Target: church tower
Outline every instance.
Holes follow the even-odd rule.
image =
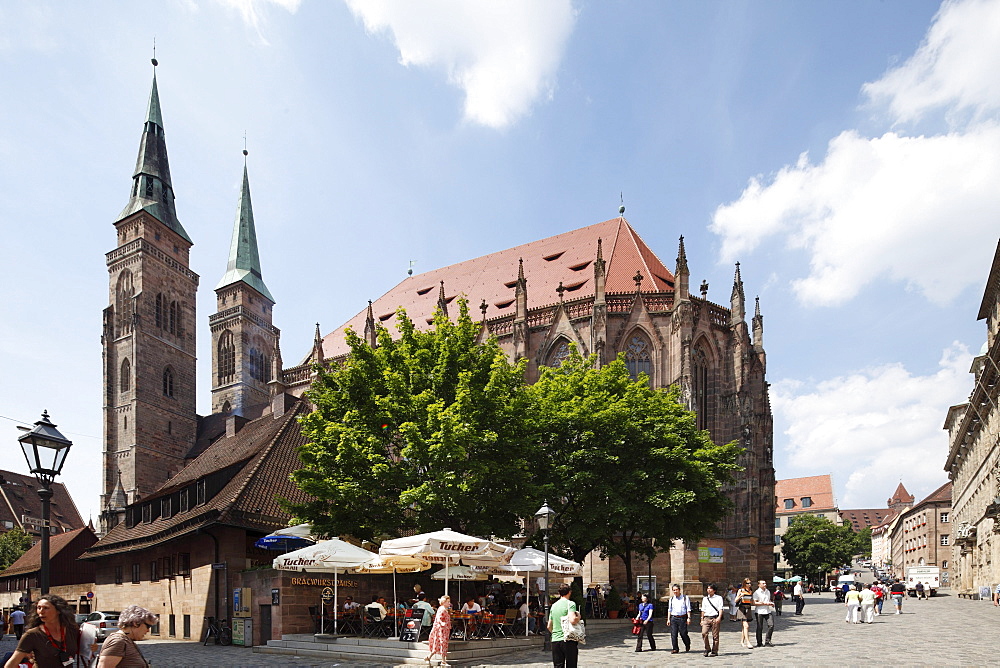
[[[117,247],[106,255],[109,278],[109,305],[103,312],[104,437],[101,532],[109,531],[122,516],[122,501],[132,503],[155,490],[183,465],[186,453],[195,440],[197,421],[195,397],[196,351],[196,294],[199,278],[189,267],[189,252],[193,243],[176,216],[155,71],[129,201],[116,220]]]
[[[216,287],[217,312],[209,318],[212,338],[212,412],[244,416],[248,408],[270,402],[269,382],[272,374],[272,357],[277,345],[279,330],[272,325],[272,312],[275,302],[262,278],[251,200],[247,168],[245,163],[241,189],[226,272]]]

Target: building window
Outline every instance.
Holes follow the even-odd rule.
[[[774,539],[774,544],[780,546],[782,536],[778,534],[775,534]]]
[[[132,577],[131,581],[133,584],[137,584],[141,582],[140,573],[140,564],[136,562],[136,563],[131,564],[131,573]]]
[[[176,620],[174,614],[170,614],[168,617],[168,635],[172,637],[176,636]]]
[[[162,389],[164,396],[170,397],[174,397],[174,375],[171,368],[167,367],[163,372],[162,381]]]
[[[151,523],[152,519],[152,508],[150,503],[147,503],[142,506],[142,523]]]
[[[948,534],[944,534],[940,536],[940,545],[943,546],[948,546],[950,543],[950,538]]]
[[[560,367],[565,360],[570,356],[568,342],[564,339],[560,339],[553,348],[550,354],[547,366],[554,368]]]
[[[121,364],[120,375],[120,391],[123,393],[129,391],[131,384],[131,366],[129,358],[125,358]]]
[[[943,512],[941,513],[940,514],[940,522],[943,523],[948,523],[949,521],[949,512]]]
[[[115,585],[123,585],[123,566],[116,566],[114,571],[115,577]]]
[[[190,492],[190,488],[185,488],[180,492],[179,501],[179,512],[186,512],[189,508]]]
[[[159,562],[156,560],[152,560],[150,563],[150,581],[153,582],[160,580],[159,573]]]
[[[165,300],[162,294],[157,294],[155,298],[154,319],[156,328],[160,329],[164,328],[165,315],[164,304]]]
[[[183,617],[183,638],[191,638],[191,616],[186,613]]]
[[[171,335],[175,335],[180,333],[180,308],[178,302],[172,301],[169,307],[168,329]]]
[[[132,272],[126,269],[121,272],[117,280],[115,297],[116,337],[132,332],[133,318],[133,312],[134,282]]]
[[[790,509],[794,509],[794,499],[784,499],[784,507],[786,510]]]
[[[171,556],[165,556],[160,559],[161,565],[162,576],[167,579],[171,579],[174,577],[173,566],[173,560]]]
[[[190,553],[179,553],[177,556],[177,575],[186,576],[190,576],[191,572],[190,559]]]
[[[261,382],[265,382],[265,355],[255,347],[249,350],[249,372],[252,378]]]
[[[943,560],[941,566],[941,568],[946,569],[949,567],[949,563],[948,560]]]
[[[226,330],[221,334],[218,345],[218,380],[219,384],[231,382],[235,374],[235,349],[234,336],[230,330]]]
[[[781,519],[780,517],[776,517],[775,520],[775,528],[780,528],[781,524]]]
[[[626,366],[630,374],[633,379],[638,379],[639,375],[643,373],[650,377],[652,376],[651,353],[650,355],[651,347],[647,339],[639,333],[632,336],[625,350],[625,358]]]
[[[170,518],[172,515],[172,499],[170,496],[161,499],[161,517],[166,518]]]
[[[206,501],[206,481],[203,479],[196,481],[196,505],[203,505]]]
[[[801,500],[801,504],[803,508],[808,508],[812,506],[812,501],[811,497],[802,497]]]

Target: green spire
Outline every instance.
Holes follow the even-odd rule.
[[[135,170],[133,176],[133,184],[129,201],[116,220],[121,220],[140,211],[145,211],[160,221],[188,242],[193,243],[177,218],[174,203],[175,196],[171,180],[156,79],[155,69],[150,93],[146,119]]]
[[[216,287],[217,290],[241,281],[253,288],[273,303],[275,301],[263,281],[261,271],[253,215],[247,168],[245,164],[241,191],[234,228],[226,273]]]

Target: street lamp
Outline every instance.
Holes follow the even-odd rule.
[[[650,550],[648,556],[647,590],[649,593],[649,602],[654,604],[654,599],[655,589],[652,584],[651,565],[654,555],[656,538],[650,538],[649,541]]]
[[[72,442],[61,434],[50,420],[47,411],[43,411],[41,420],[35,423],[34,428],[29,430],[18,439],[27,462],[30,471],[36,478],[41,486],[38,492],[42,505],[41,550],[40,578],[39,587],[41,595],[49,592],[49,569],[50,501],[52,497],[51,485],[55,477],[60,474]]]
[[[547,626],[549,611],[549,538],[552,519],[556,513],[548,506],[547,501],[544,501],[542,507],[534,514],[539,527],[543,532],[544,540],[544,562],[545,566],[544,585],[544,619]],[[550,635],[546,633],[544,645],[547,649],[550,638]]]

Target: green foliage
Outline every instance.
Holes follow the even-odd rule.
[[[855,535],[856,539],[856,543],[855,554],[858,554],[865,558],[870,558],[872,553],[872,542],[871,544],[872,526],[867,526]]]
[[[418,331],[402,309],[398,313],[399,338],[394,340],[386,328],[378,327],[376,348],[351,331],[346,338],[352,352],[342,365],[321,372],[307,395],[317,409],[302,419],[302,429],[309,442],[300,450],[303,468],[292,475],[295,482],[316,501],[287,507],[295,516],[329,535],[346,534],[371,541],[398,535],[405,530],[428,531],[446,528],[481,536],[511,536],[520,530],[519,519],[533,514],[539,493],[530,488],[531,463],[530,444],[524,433],[526,404],[523,363],[511,364],[494,340],[477,343],[481,326],[470,319],[467,303],[460,299],[458,321],[452,322],[439,310],[430,331]]]
[[[846,563],[850,563],[852,558],[859,550],[859,536],[847,525],[838,526],[829,519],[808,514],[793,517],[783,537],[781,549],[785,561],[791,565],[795,572],[804,575],[824,574]],[[870,550],[870,531],[869,533],[869,552]]]
[[[677,389],[652,390],[645,376],[632,380],[622,358],[598,369],[595,358],[585,359],[573,348],[559,368],[544,368],[538,381],[528,389],[532,406],[532,431],[540,446],[540,491],[555,511],[552,541],[578,561],[594,548],[624,558],[630,584],[632,555],[646,556],[650,537],[656,538],[656,549],[666,549],[673,539],[695,540],[714,530],[730,505],[720,488],[729,482],[741,449],[734,443],[716,446],[705,431],[698,431],[694,414],[680,405]]]
[[[622,607],[621,595],[613,585],[607,590],[604,593],[606,607],[609,612],[614,611],[620,611]]]
[[[20,528],[15,528],[0,534],[0,571],[4,570],[12,564],[31,547],[32,543],[31,536]]]

